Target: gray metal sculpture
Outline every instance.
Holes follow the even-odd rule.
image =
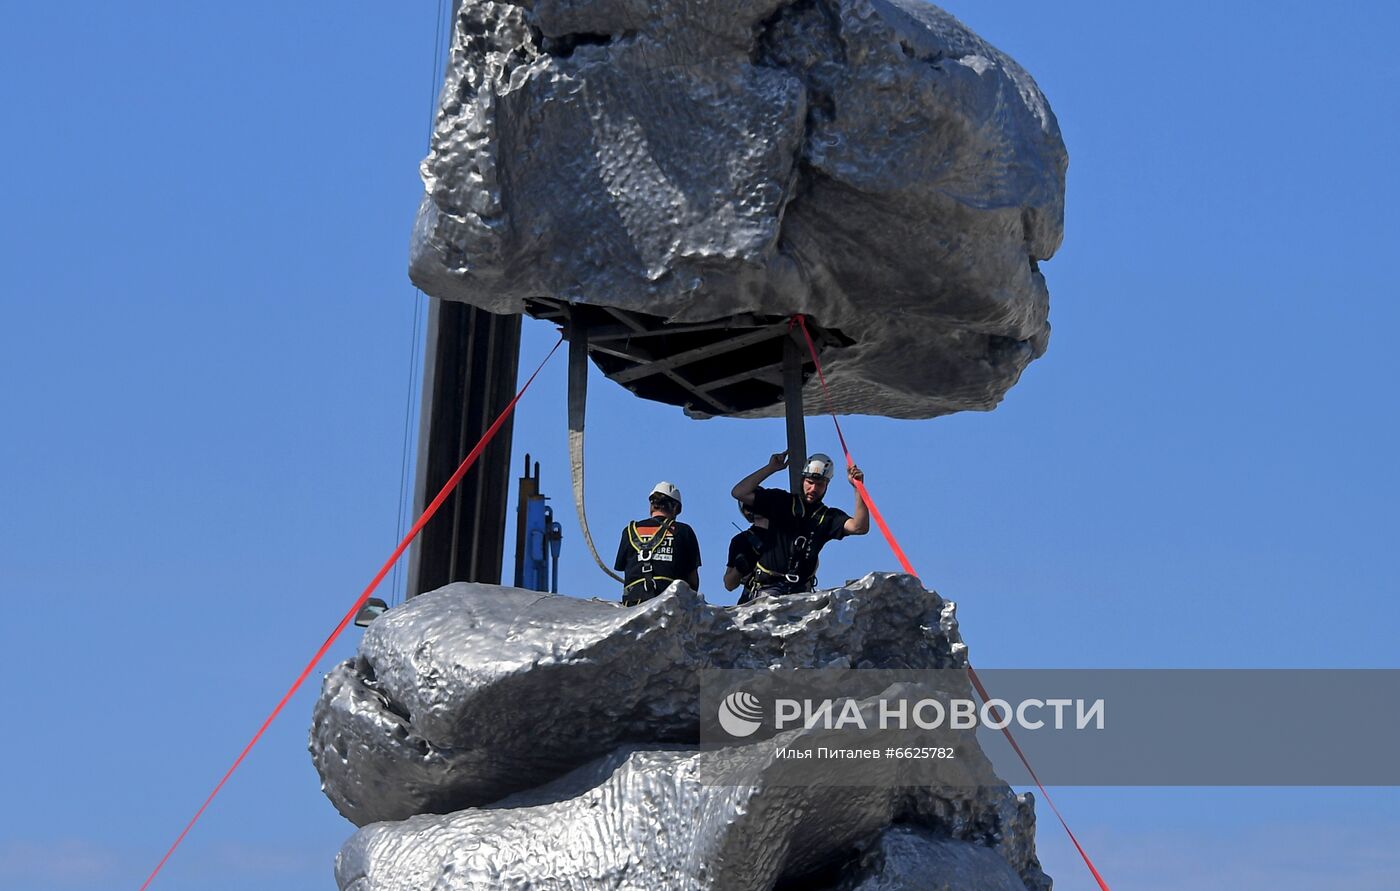
[[[1050,887],[1034,855],[1034,820],[1031,797],[1013,795],[974,746],[958,753],[970,781],[944,787],[905,787],[892,775],[873,787],[772,783],[773,744],[701,750],[695,673],[702,668],[958,668],[967,664],[952,605],[905,575],[873,574],[846,587],[730,608],[709,605],[681,583],[639,608],[483,585],[458,584],[412,599],[372,624],[357,655],[328,676],[315,712],[310,747],[327,794],[346,817],[364,827],[343,849],[336,868],[341,891],[389,891],[518,888],[754,889],[844,866],[851,888],[874,876],[905,874],[940,861],[957,889],[1004,888],[1007,874],[1032,891]],[[923,828],[916,839],[879,838],[893,825]]]
[[[954,668],[965,665],[949,605],[908,576],[873,576],[845,588],[798,597],[767,599],[739,610],[709,605],[682,585],[636,609],[622,609],[615,603],[521,593],[519,589],[462,583],[420,596],[381,617],[366,631],[357,659],[335,668],[326,680],[313,723],[313,750],[326,792],[342,814],[358,825],[480,805],[551,780],[630,741],[696,744],[700,725],[696,671],[711,668],[801,668],[805,667]]]
[[[812,364],[795,353],[788,317],[807,315],[839,412],[919,418],[994,406],[1048,342],[1048,290],[1038,267],[1061,242],[1066,155],[1053,114],[1029,74],[942,11],[914,0],[461,0],[412,246],[411,276],[427,294],[497,313],[524,313],[566,324],[579,371],[587,358],[639,396],[682,405],[691,415],[769,416],[789,409],[789,430],[801,431],[801,388],[813,389]],[[315,710],[310,748],[328,798],[360,829],[343,848],[336,867],[341,891],[515,889],[768,889],[778,885],[839,891],[1049,889],[1034,852],[1034,803],[1001,783],[976,747],[958,755],[973,784],[902,786],[894,778],[863,788],[777,783],[771,744],[701,748],[696,672],[708,668],[958,668],[968,664],[951,605],[909,576],[875,574],[841,588],[728,608],[710,606],[681,583],[636,609],[485,585],[452,584],[385,613],[368,630],[357,657],[331,672]],[[571,433],[581,467],[583,374],[573,373]]]
[[[905,821],[917,818],[916,793],[906,796],[887,789],[763,785],[763,763],[737,763],[747,752],[625,751],[590,765],[537,792],[513,796],[488,807],[365,827],[346,844],[337,860],[336,877],[342,891],[482,891],[505,888],[697,891],[701,889],[768,889],[781,879],[805,888],[919,889],[944,888],[960,891],[1018,891],[1051,888],[1033,858],[1009,863],[1033,829],[1029,807],[1007,797],[999,811],[974,811],[965,819],[941,824],[937,833]],[[747,784],[712,785],[697,777],[716,769],[745,774]]]
[[[517,3],[466,0],[461,7],[432,148],[422,167],[426,190],[412,244],[411,276],[426,293],[496,312],[579,319],[598,330],[589,348],[599,367],[644,397],[683,404],[691,414],[753,416],[781,413],[777,358],[772,350],[738,354],[784,332],[771,323],[802,312],[819,324],[837,411],[914,418],[993,407],[1048,342],[1048,291],[1037,265],[1061,243],[1066,152],[1047,102],[1027,72],[947,14],[918,0],[545,0]],[[609,322],[616,340],[676,332],[658,352],[601,343]],[[723,339],[696,348],[692,332],[723,328]],[[659,373],[645,366],[680,356]]]
[[[1033,884],[1031,879],[1024,880],[994,851],[982,846],[959,842],[913,826],[895,826],[884,831],[874,842],[861,846],[859,860],[846,878],[831,891],[974,891],[1018,891]]]

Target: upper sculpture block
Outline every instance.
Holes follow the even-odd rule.
[[[806,314],[855,343],[825,353],[838,411],[916,418],[994,406],[1048,341],[1048,292],[1036,262],[1051,257],[1061,241],[1066,154],[1054,116],[1029,74],[947,14],[918,0],[542,0],[514,3],[463,0],[431,148],[422,168],[426,191],[413,237],[411,276],[425,292],[499,312],[522,312],[533,299],[602,306],[683,322]],[[772,414],[772,405],[741,414]]]

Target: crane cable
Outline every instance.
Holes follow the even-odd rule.
[[[393,541],[400,540],[411,517],[412,497],[408,491],[412,479],[410,453],[415,440],[411,434],[415,394],[418,390],[418,373],[422,367],[420,347],[425,348],[426,331],[420,334],[425,297],[421,289],[414,288],[414,308],[410,337],[410,352],[407,375],[398,495],[396,510],[396,531]],[[437,86],[444,61],[443,42],[445,0],[437,0],[435,15],[434,52],[429,86],[430,104],[427,120],[426,147],[430,152],[437,111]],[[390,606],[399,604],[407,595],[401,567],[396,565],[390,578],[387,600]]]

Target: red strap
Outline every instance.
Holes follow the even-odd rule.
[[[1002,732],[1029,773],[1096,881],[1101,891],[1109,891],[1108,886],[1062,816],[1010,731],[1008,726],[1002,727]],[[818,353],[805,323],[805,317],[799,314],[792,317],[790,327],[799,327],[807,345],[819,377],[828,412],[832,418],[849,468],[854,464],[836,415]],[[876,507],[862,481],[854,481],[855,488],[902,567],[909,575],[918,575]],[[969,663],[968,671],[970,679],[985,704],[991,698],[975,671]],[[993,709],[994,715],[1001,724],[999,709]]]
[[[789,323],[789,329],[795,327],[799,328],[807,345],[817,371],[827,406],[828,412],[832,418],[842,449],[847,461],[848,467],[854,463],[832,404],[828,387],[815,345],[805,324],[805,315],[798,314],[793,316]],[[908,564],[900,551],[895,550],[908,571]],[[885,533],[887,538],[890,537],[883,523],[879,526]],[[910,574],[915,574],[910,570]]]
[[[145,891],[235,771],[340,635],[349,625],[415,537],[443,504],[512,413],[516,404],[564,340],[562,335],[549,353],[492,424],[405,536],[394,551],[305,667],[228,769],[142,885],[140,891]]]
[[[1025,755],[1015,740],[1009,729],[1009,722],[1005,722],[1001,730],[1041,792],[1102,891],[1108,891],[1108,887],[1045,789]],[[975,671],[969,663],[968,672],[971,681],[985,704],[991,697]],[[1000,709],[995,707],[990,711],[997,723],[1003,723],[1003,717]]]

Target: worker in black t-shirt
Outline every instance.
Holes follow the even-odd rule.
[[[731,591],[742,586],[743,590],[737,603],[741,605],[751,600],[754,594],[753,577],[759,557],[768,546],[770,537],[769,524],[767,518],[757,514],[749,506],[739,501],[740,512],[751,525],[731,539],[723,582],[726,590]]]
[[[822,503],[835,469],[832,461],[826,454],[813,454],[802,467],[802,495],[797,496],[783,490],[761,488],[758,484],[788,465],[787,452],[773,454],[766,465],[743,479],[731,490],[734,497],[768,519],[771,536],[769,543],[758,558],[754,575],[755,596],[798,593],[812,590],[819,552],[826,542],[850,535],[863,535],[869,531],[869,512],[863,501],[857,496],[853,516]],[[853,485],[864,478],[863,472],[853,464],[848,469],[848,479]]]
[[[613,569],[624,572],[623,606],[633,606],[659,595],[674,581],[681,580],[697,591],[699,586],[698,569],[701,563],[698,541],[691,527],[675,520],[682,507],[680,490],[670,482],[657,483],[649,495],[650,517],[630,523],[623,531]]]

